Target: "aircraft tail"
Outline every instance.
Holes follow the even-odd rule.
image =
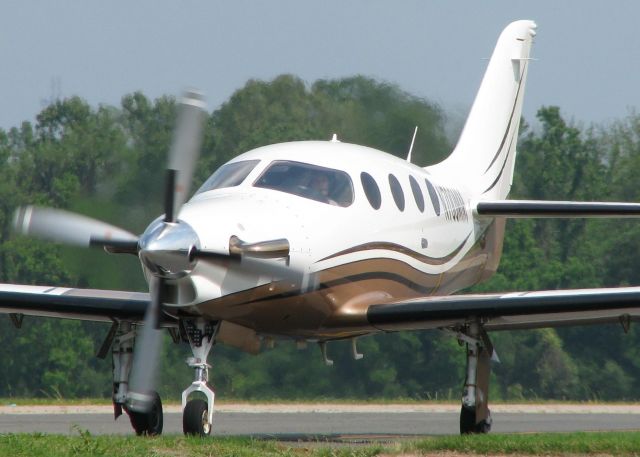
[[[523,98],[532,40],[535,35],[536,24],[528,19],[510,23],[500,35],[457,145],[449,157],[442,162],[427,168],[435,173],[453,177],[459,180],[464,180],[479,199],[502,199],[506,197],[511,187]]]

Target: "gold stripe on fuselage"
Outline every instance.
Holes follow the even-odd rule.
[[[455,249],[448,255],[441,257],[431,257],[417,252],[405,246],[394,243],[386,242],[371,242],[363,244],[335,253],[320,260],[323,261],[335,258],[341,256],[358,252],[364,252],[374,250],[384,250],[396,252],[406,255],[428,265],[442,265],[452,260],[463,249],[472,233],[469,233],[456,249]]]

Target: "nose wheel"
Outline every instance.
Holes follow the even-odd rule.
[[[211,431],[212,425],[209,421],[208,407],[206,401],[199,399],[195,399],[187,402],[183,412],[183,431],[185,435],[192,435],[204,437],[210,435]]]

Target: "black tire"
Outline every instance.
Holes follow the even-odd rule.
[[[489,415],[488,419],[480,422],[476,424],[476,418],[475,409],[470,409],[462,406],[460,416],[460,434],[483,434],[488,433],[491,429],[491,416]]]
[[[126,410],[126,411],[129,416],[131,424],[135,432],[139,436],[154,436],[161,435],[163,428],[163,411],[161,399],[158,393],[154,392],[154,398],[153,405],[150,411],[145,413]]]
[[[199,399],[196,399],[188,401],[183,412],[183,431],[185,435],[189,435],[205,437],[210,435],[212,426],[208,420],[208,407],[206,401]]]

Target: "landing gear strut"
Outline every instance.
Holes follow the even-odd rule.
[[[208,436],[211,432],[213,421],[213,411],[215,394],[212,388],[208,383],[208,369],[212,367],[207,363],[208,355],[215,341],[218,323],[198,319],[183,320],[183,327],[194,355],[187,360],[188,365],[195,370],[193,383],[182,393],[183,423],[183,433],[189,435]],[[205,396],[207,400],[195,399],[187,400],[193,392],[199,392]]]
[[[132,426],[137,435],[147,435],[151,436],[160,435],[163,429],[163,411],[161,399],[157,392],[152,392],[153,400],[152,408],[147,412],[138,412],[130,410],[125,406],[128,393],[128,385],[133,359],[133,349],[136,332],[131,323],[121,322],[118,327],[112,346],[113,376],[113,395],[114,413],[116,420],[124,412],[128,414]]]
[[[461,340],[466,342],[466,355],[467,363],[466,378],[463,391],[460,419],[460,434],[486,433],[490,431],[492,422],[488,402],[490,367],[491,358],[493,353],[493,348],[487,334],[479,323],[473,323],[468,326],[467,331],[459,336]]]

